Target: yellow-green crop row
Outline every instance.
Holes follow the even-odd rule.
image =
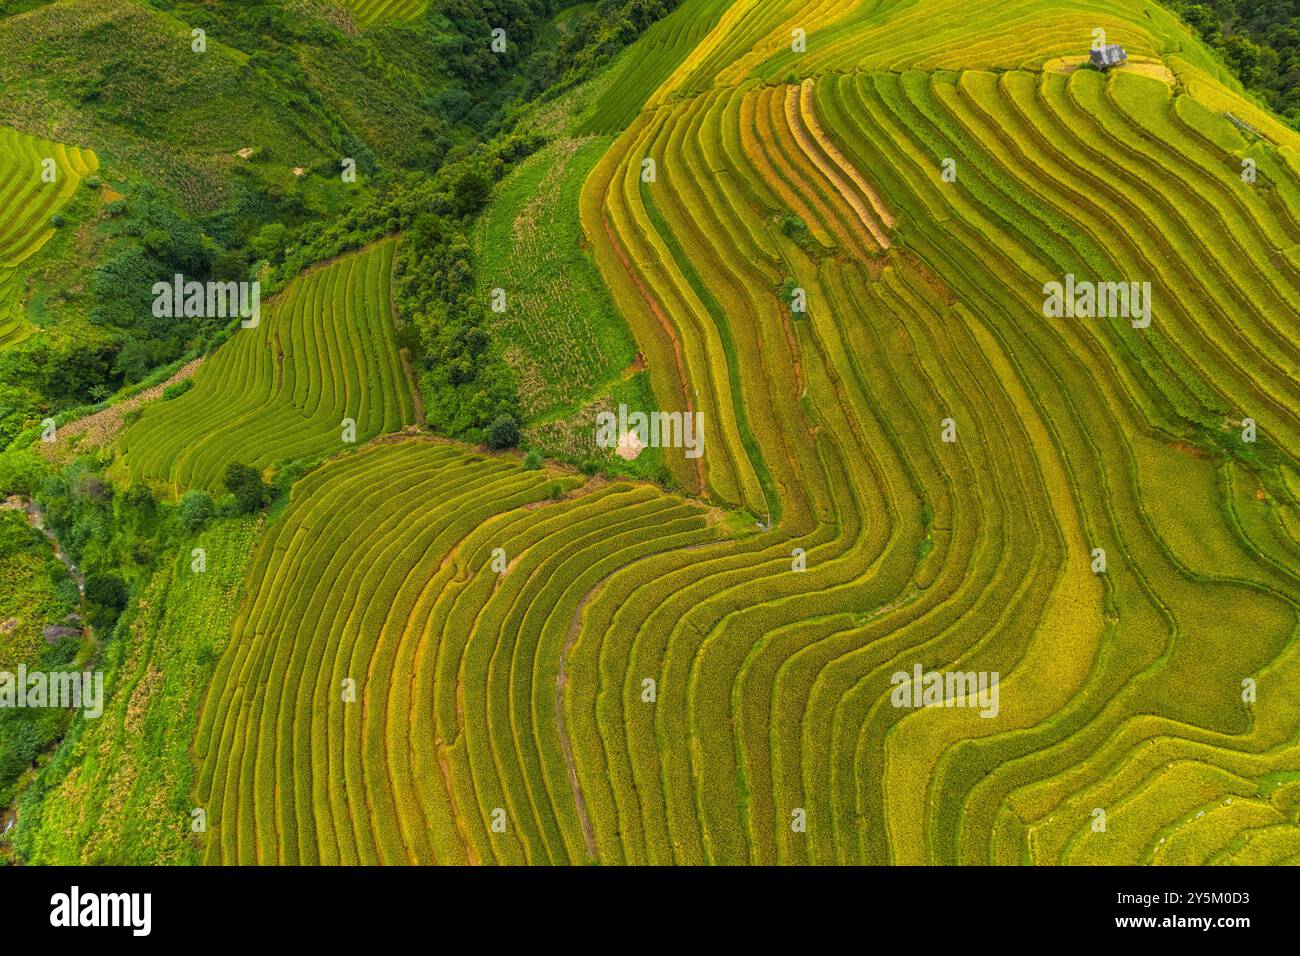
[[[53,218],[85,179],[98,169],[98,158],[94,152],[30,136],[8,127],[0,127],[0,351],[32,335],[33,327],[25,318],[21,282],[17,268],[32,257],[57,231]]]
[[[327,456],[415,422],[414,401],[395,336],[390,284],[395,241],[388,240],[300,275],[272,302],[265,303],[256,327],[237,327],[195,374],[193,388],[173,400],[151,404],[121,439],[122,458],[115,468],[135,479],[157,484],[174,496],[189,488],[218,489],[225,466],[234,461],[264,469],[281,462]]]

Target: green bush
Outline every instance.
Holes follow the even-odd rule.
[[[256,470],[249,466],[238,462],[230,462],[223,473],[223,485],[234,498],[238,506],[238,513],[249,514],[260,510],[269,499],[270,490]]]
[[[486,440],[489,447],[497,450],[515,447],[520,439],[520,430],[518,422],[512,415],[506,414],[497,417],[488,427],[486,433]]]
[[[88,576],[85,583],[85,599],[90,606],[89,611],[90,622],[96,627],[108,631],[127,604],[128,590],[124,580],[117,573],[107,572],[98,572]]]
[[[188,378],[165,387],[162,394],[162,399],[165,401],[173,399],[185,393],[193,387],[193,378]]]
[[[226,518],[237,517],[241,512],[239,503],[233,494],[226,494],[219,498],[214,503],[214,517],[221,518]]]
[[[198,489],[191,489],[181,497],[179,505],[179,513],[181,526],[188,533],[194,533],[202,529],[206,523],[214,515],[214,503],[210,495],[205,491]]]

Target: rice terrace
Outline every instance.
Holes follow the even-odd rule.
[[[271,0],[0,0],[0,860],[8,864],[1215,865],[1300,865],[1300,6],[1275,0]],[[29,681],[100,675],[101,714],[33,698]]]

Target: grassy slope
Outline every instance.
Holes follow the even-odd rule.
[[[521,406],[527,418],[526,441],[545,455],[575,462],[594,460],[611,472],[662,478],[662,454],[649,448],[629,464],[593,444],[595,414],[625,404],[632,410],[655,408],[644,372],[637,371],[635,346],[585,249],[586,243],[575,218],[565,213],[576,205],[578,193],[591,168],[609,146],[609,137],[564,137],[554,139],[507,178],[477,225],[474,240],[479,263],[480,293],[489,302],[494,288],[506,289],[508,311],[497,316],[494,331],[519,379]]]
[[[0,22],[0,79],[7,94],[0,101],[0,118],[20,128],[35,131],[57,128],[74,141],[95,145],[100,151],[182,198],[191,208],[212,209],[233,196],[231,171],[238,149],[249,146],[268,148],[282,166],[312,166],[330,157],[325,132],[299,120],[284,122],[274,97],[242,54],[211,38],[203,55],[191,51],[190,30],[178,20],[132,0],[55,3]]]
[[[205,53],[192,52],[190,26],[177,17],[133,0],[61,0],[0,21],[0,121],[27,131],[93,145],[113,168],[128,176],[142,178],[180,199],[186,209],[201,212],[218,209],[238,196],[235,168],[242,165],[266,184],[288,193],[299,187],[292,168],[336,170],[343,151],[336,117],[349,122],[382,162],[411,160],[421,129],[420,100],[439,85],[415,61],[432,56],[432,46],[412,46],[408,55],[394,54],[387,65],[376,63],[374,53],[348,37],[302,46],[301,65],[314,87],[309,90],[291,88],[246,53],[223,44],[219,35],[208,35]],[[311,188],[343,191],[336,175],[327,175]],[[235,154],[244,147],[257,151],[252,165]],[[401,44],[400,35],[378,42]]]
[[[0,594],[0,670],[14,671],[18,663],[34,661],[43,646],[42,630],[47,624],[59,622],[67,611],[54,583],[59,563],[46,546],[39,549],[20,548],[0,555],[0,579],[5,585]],[[0,521],[22,528],[25,524],[24,511],[0,511]],[[10,538],[12,533],[6,528],[4,537]]]
[[[53,864],[153,864],[194,862],[197,857],[191,822],[193,768],[189,748],[201,693],[225,644],[242,592],[245,567],[257,538],[255,518],[223,520],[191,540],[154,576],[126,624],[130,638],[109,644],[105,678],[108,706],[97,721],[80,721],[73,741],[59,757],[69,771],[43,800],[40,827],[30,826],[31,862]],[[193,573],[190,548],[206,549],[207,572]]]

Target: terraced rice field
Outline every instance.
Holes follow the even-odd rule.
[[[649,97],[680,64],[696,45],[707,36],[730,5],[732,0],[708,0],[704,2],[682,3],[670,14],[650,27],[638,42],[629,49],[612,69],[608,83],[591,115],[586,118],[581,128],[582,133],[608,134],[620,132],[636,117]]]
[[[633,484],[582,484],[424,439],[385,439],[309,475],[255,554],[234,636],[208,690],[196,741],[209,862],[716,863],[1300,863],[1300,383],[1300,272],[1300,137],[1262,118],[1250,143],[1222,114],[1258,114],[1169,13],[1132,2],[761,2],[687,3],[628,56],[661,78],[633,117],[611,91],[592,129],[616,133],[571,209],[606,287],[633,334],[661,408],[703,412],[710,436],[703,459],[665,454],[678,484],[715,508]],[[1152,320],[1045,318],[1044,284],[1066,275],[1151,283]],[[1000,674],[998,712],[892,705],[892,674],[916,667]],[[1150,71],[1042,70],[1088,44],[1094,26],[1175,74],[1176,89]],[[785,51],[798,25],[810,41],[802,57]],[[784,298],[792,286],[806,291],[806,314]],[[1258,442],[1239,439],[1246,417],[1258,423]],[[1240,177],[1246,155],[1257,161],[1257,182]]]
[[[249,570],[250,591],[204,704],[195,749],[201,763],[197,797],[209,810],[208,862],[354,863],[573,862],[587,858],[587,842],[563,753],[571,747],[555,709],[568,679],[565,666],[589,590],[608,576],[629,577],[664,550],[693,547],[717,537],[704,509],[645,486],[610,484],[555,501],[547,475],[421,438],[379,443],[319,470],[296,487],[290,508],[265,536]],[[503,573],[492,567],[497,548],[504,551]],[[345,681],[355,682],[355,700],[345,700]]]
[[[353,18],[357,25],[363,28],[384,23],[414,19],[423,13],[428,5],[428,0],[343,0],[343,5],[353,14]]]
[[[115,467],[129,478],[154,483],[173,496],[189,488],[218,489],[225,466],[234,460],[263,469],[282,462],[312,459],[347,450],[343,421],[355,423],[354,445],[415,422],[414,400],[395,338],[390,290],[395,240],[388,240],[303,273],[272,302],[264,302],[257,327],[237,328],[193,375],[194,387],[176,399],[148,404],[140,420],[124,432],[120,444],[123,454]]]
[[[19,268],[40,250],[56,231],[52,218],[77,189],[81,182],[99,167],[95,152],[29,136],[7,127],[0,127],[0,351],[32,335],[33,328],[24,316],[22,282]],[[45,176],[47,169],[53,169],[53,180],[47,182]]]

